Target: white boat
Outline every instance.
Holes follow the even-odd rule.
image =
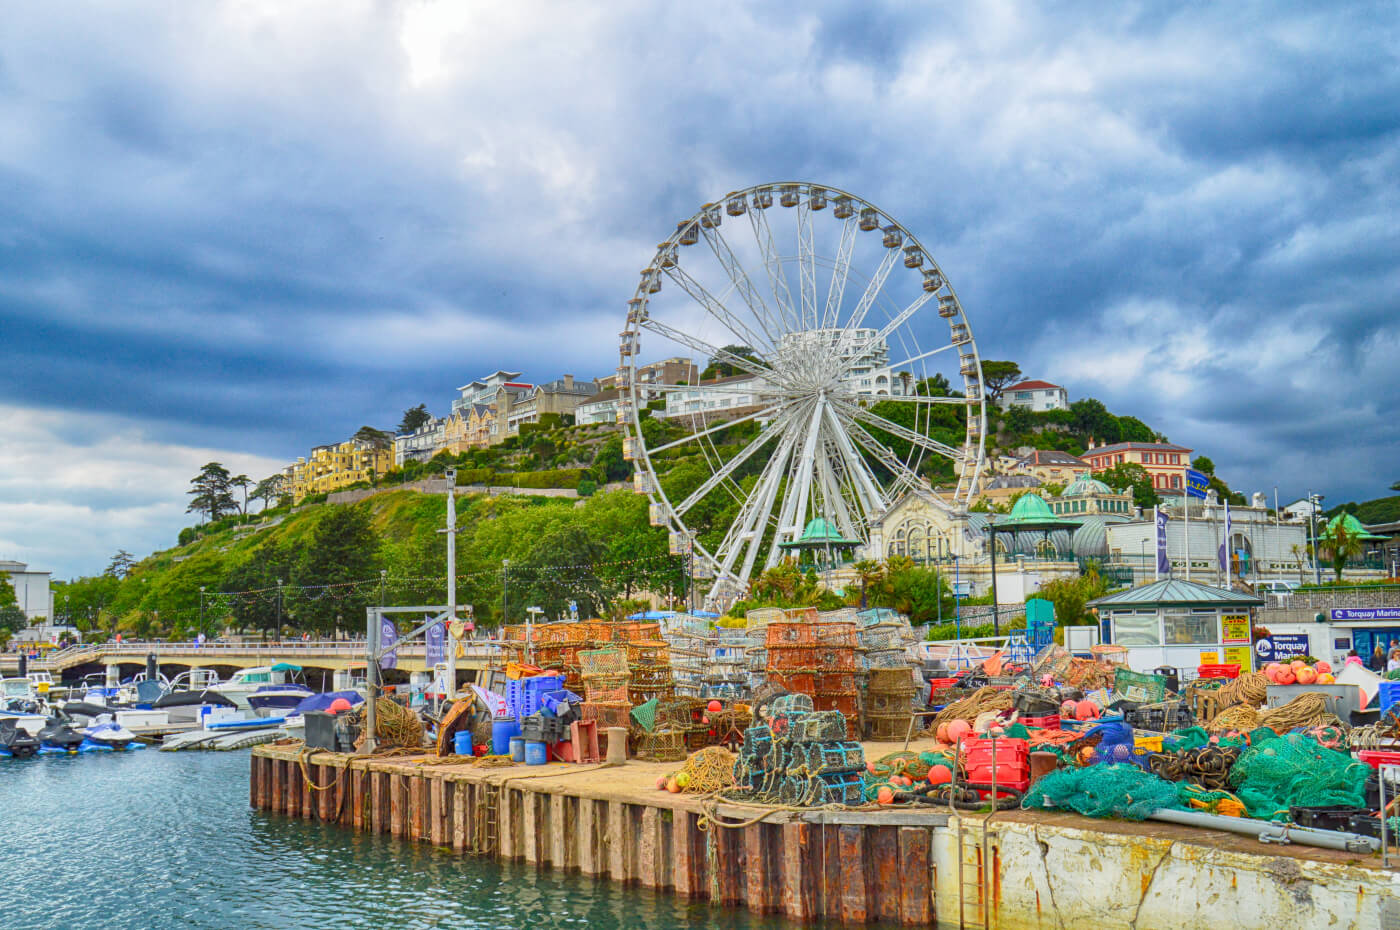
[[[40,731],[47,725],[47,716],[43,714],[38,714],[11,712],[0,710],[0,719],[14,719],[17,728],[23,730],[36,737]]]
[[[226,681],[221,684],[214,690],[235,703],[240,710],[253,711],[247,699],[260,689],[275,685],[279,686],[289,684],[289,674],[300,673],[300,667],[287,663],[278,663],[277,665],[253,667],[237,671]]]
[[[79,731],[90,741],[98,747],[118,751],[123,751],[136,740],[136,735],[129,730],[117,723],[109,715],[102,715],[92,725]]]

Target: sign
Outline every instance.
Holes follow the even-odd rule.
[[[425,661],[427,666],[431,668],[445,661],[446,656],[445,645],[446,631],[444,621],[430,625],[425,632]]]
[[[386,616],[381,616],[380,639],[379,645],[381,649],[396,645],[398,637],[398,632],[393,620]],[[382,655],[379,663],[381,669],[392,669],[396,667],[397,659],[396,648],[392,648]]]
[[[1251,625],[1248,615],[1223,615],[1221,619],[1222,633],[1222,643],[1249,643],[1251,638]]]
[[[1254,653],[1259,664],[1278,661],[1292,657],[1310,654],[1310,634],[1276,634],[1269,637],[1262,638],[1254,644]]]
[[[1332,621],[1383,621],[1400,620],[1400,607],[1378,607],[1376,608],[1333,608],[1329,611]]]
[[[1155,541],[1156,557],[1156,573],[1158,577],[1170,575],[1170,565],[1167,546],[1167,513],[1157,506],[1155,513],[1156,537]]]
[[[1210,665],[1219,664],[1219,653],[1215,651],[1202,651],[1200,654],[1200,664],[1205,665]]]
[[[1248,646],[1229,646],[1224,649],[1224,664],[1239,664],[1242,674],[1252,670],[1252,649]]]
[[[1209,484],[1209,477],[1200,471],[1188,468],[1185,473],[1186,479],[1186,495],[1201,499],[1205,499]]]

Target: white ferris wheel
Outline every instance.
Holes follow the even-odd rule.
[[[624,456],[635,465],[634,488],[650,497],[651,524],[670,528],[672,552],[691,555],[715,580],[705,601],[721,607],[744,593],[751,577],[779,561],[815,517],[843,538],[868,545],[874,520],[910,491],[952,514],[964,510],[976,492],[984,458],[986,418],[979,357],[969,321],[942,270],[915,237],[887,213],[850,193],[807,182],[756,185],[705,205],[659,245],[630,302],[620,342],[617,421],[625,426]],[[690,356],[708,378],[680,377],[677,357]],[[683,461],[689,478],[679,490],[667,477]],[[643,427],[652,417],[665,427]]]

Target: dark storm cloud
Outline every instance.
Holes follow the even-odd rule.
[[[1245,488],[1325,482],[1333,499],[1382,493],[1394,460],[1400,348],[1400,72],[1396,18],[1391,5],[1130,4],[1122,7],[880,4],[549,7],[454,4],[303,3],[25,7],[7,11],[0,60],[0,402],[92,428],[102,415],[118,418],[130,443],[237,450],[285,461],[368,422],[386,426],[420,400],[442,413],[456,385],[501,366],[537,379],[610,370],[620,309],[658,241],[702,203],[755,182],[789,178],[831,183],[869,197],[917,233],[959,287],[984,357],[1006,358],[1210,453],[1231,483]],[[120,510],[118,487],[102,493],[102,511]],[[0,545],[20,534],[0,516]]]

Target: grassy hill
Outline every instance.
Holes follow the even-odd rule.
[[[1345,512],[1353,514],[1361,523],[1370,525],[1400,521],[1400,495],[1374,499],[1359,503],[1349,502],[1325,511],[1325,515],[1330,519],[1340,513]]]

